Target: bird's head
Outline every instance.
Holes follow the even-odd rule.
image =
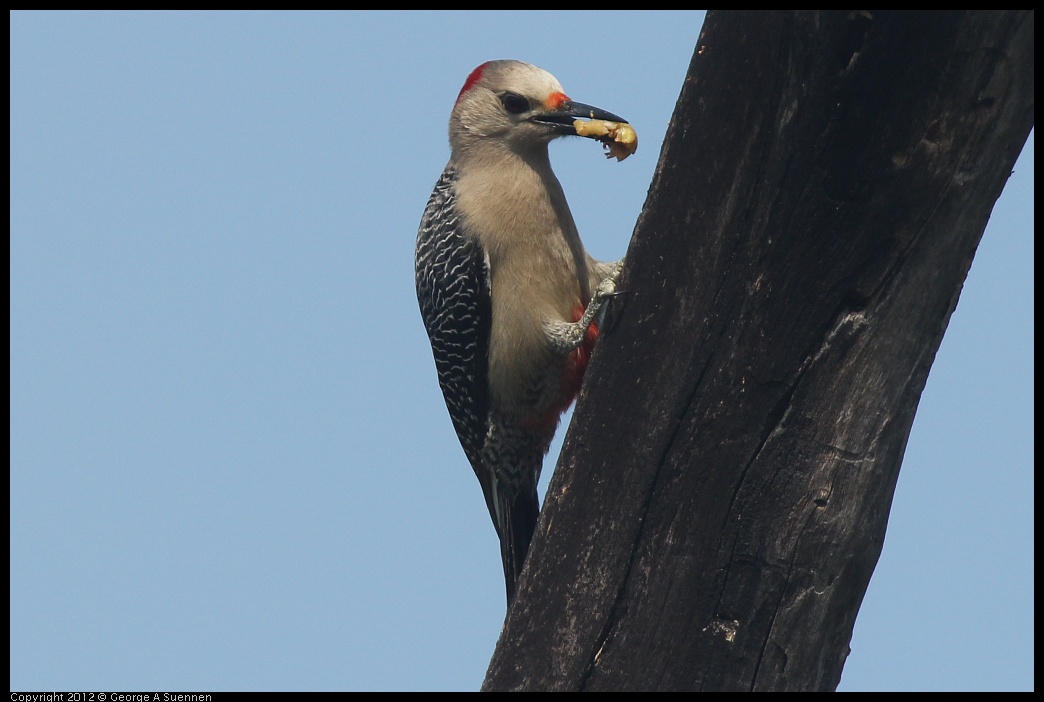
[[[468,77],[459,94],[450,118],[450,141],[454,154],[458,155],[475,150],[485,144],[501,144],[520,154],[545,148],[551,140],[560,136],[579,135],[573,123],[579,120],[603,120],[614,123],[627,123],[624,119],[603,109],[571,100],[565,93],[559,81],[549,72],[530,64],[513,60],[493,60],[478,66]],[[604,131],[601,136],[586,133],[581,135],[605,141]]]

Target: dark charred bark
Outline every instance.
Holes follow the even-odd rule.
[[[576,690],[832,690],[839,681],[858,610],[881,549],[894,488],[921,391],[990,214],[1033,124],[1034,15],[1027,11],[953,12],[709,12],[699,39],[619,287],[627,293],[614,300],[551,485],[525,570],[483,688],[487,689]]]

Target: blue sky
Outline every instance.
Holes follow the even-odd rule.
[[[439,390],[413,290],[413,246],[422,208],[447,158],[446,119],[462,82],[474,65],[491,58],[522,58],[556,73],[571,97],[622,114],[638,129],[640,150],[623,164],[607,160],[590,140],[559,140],[550,150],[587,248],[599,259],[616,259],[626,251],[703,19],[703,12],[598,12],[542,13],[12,13],[11,26],[11,690],[472,690],[480,685],[505,613],[498,547],[478,486],[453,433]],[[1029,690],[1033,688],[1033,139],[1032,134],[990,221],[922,397],[895,495],[885,547],[857,622],[841,690]],[[546,487],[565,426],[544,465]]]

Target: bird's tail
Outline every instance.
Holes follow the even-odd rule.
[[[507,594],[508,607],[513,599],[518,578],[521,573],[535,529],[539,511],[538,499],[535,484],[518,487],[499,484],[494,489],[495,512],[494,517],[500,539],[502,560]]]

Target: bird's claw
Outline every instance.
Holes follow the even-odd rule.
[[[622,270],[623,261],[619,261],[613,266],[609,273],[601,282],[596,289],[594,296],[597,299],[603,299],[615,297],[618,293],[616,286],[617,280]]]

